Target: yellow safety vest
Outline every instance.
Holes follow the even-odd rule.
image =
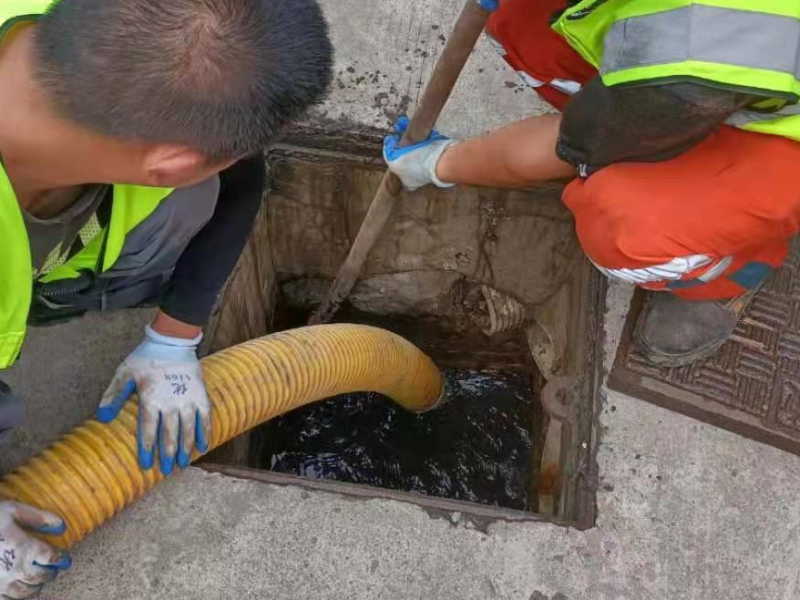
[[[607,86],[651,84],[694,81],[726,89],[759,95],[764,99],[733,115],[728,124],[752,131],[783,136],[800,142],[800,53],[800,3],[795,0],[584,0],[565,10],[553,27],[574,49],[599,70],[603,81]]]
[[[0,291],[0,369],[9,367],[15,362],[24,342],[35,274],[31,263],[30,244],[21,211],[12,185],[2,164],[0,164],[0,237],[3,241],[0,262],[0,280],[2,284]],[[114,185],[110,222],[86,242],[82,250],[65,262],[39,277],[41,282],[50,282],[77,277],[81,270],[89,269],[98,273],[111,268],[119,257],[128,233],[152,214],[162,200],[173,191],[169,188],[157,188],[127,185]],[[15,25],[36,21],[52,4],[51,0],[0,0],[0,42]]]

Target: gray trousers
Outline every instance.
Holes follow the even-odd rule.
[[[11,429],[22,424],[24,420],[24,405],[11,391],[7,384],[0,380],[0,447],[9,440]]]
[[[47,325],[71,319],[90,310],[112,310],[146,305],[157,301],[162,287],[169,279],[177,263],[191,240],[206,224],[214,214],[220,190],[219,176],[214,176],[194,186],[176,190],[163,200],[151,215],[127,234],[120,256],[109,270],[100,274],[85,272],[79,278],[35,285],[30,321],[31,325]]]

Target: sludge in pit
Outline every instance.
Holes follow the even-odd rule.
[[[422,416],[407,413],[386,398],[374,393],[347,394],[305,407],[268,423],[257,433],[259,467],[279,472],[317,479],[329,479],[523,510],[530,510],[529,491],[531,487],[535,399],[528,374],[512,372],[482,372],[454,369],[445,371],[450,392],[448,403]]]

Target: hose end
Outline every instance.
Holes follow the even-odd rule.
[[[452,384],[446,376],[442,378],[442,387],[441,392],[435,402],[425,408],[413,411],[416,414],[424,414],[438,409],[445,405],[450,400],[451,396],[450,392],[452,389]]]

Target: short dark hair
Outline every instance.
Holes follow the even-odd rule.
[[[330,83],[333,54],[326,21],[316,0],[61,0],[40,18],[36,34],[36,78],[63,117],[106,135],[123,139],[186,144],[215,159],[239,157],[266,147],[284,124],[300,116],[307,108],[322,99]]]

